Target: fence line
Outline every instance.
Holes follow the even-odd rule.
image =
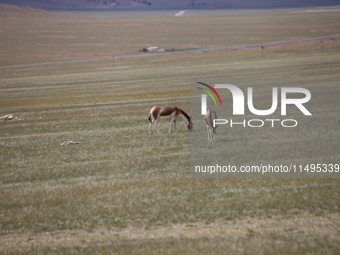
[[[0,66],[0,70],[12,69],[25,68],[45,66],[62,65],[66,64],[87,63],[94,62],[113,61],[118,60],[138,58],[159,57],[179,55],[188,54],[197,54],[209,52],[218,52],[223,51],[228,52],[235,51],[239,51],[251,49],[262,49],[263,53],[263,49],[280,47],[288,45],[302,45],[311,44],[322,43],[322,52],[323,50],[323,42],[335,41],[340,40],[340,34],[336,34],[334,35],[296,39],[270,42],[251,44],[232,46],[219,47],[199,49],[193,50],[187,50],[174,52],[162,53],[137,54],[133,55],[119,56],[109,57],[97,59],[92,59],[74,60],[54,62],[32,64],[4,66]]]

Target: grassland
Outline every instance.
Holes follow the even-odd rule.
[[[43,11],[34,11],[17,7],[9,7],[5,5],[0,5],[0,45],[1,53],[0,66],[72,60],[100,58],[136,54],[138,50],[150,46],[180,50],[213,47],[219,47],[312,37],[335,34],[339,32],[338,12],[310,13],[292,13],[294,12],[250,14],[246,12],[236,15],[220,12],[216,15],[206,15],[201,12],[197,15],[176,17],[172,16],[138,17],[134,12],[126,12],[127,17],[106,17],[101,16],[95,17],[65,15]]]
[[[330,42],[324,45],[324,53],[320,53],[320,45],[300,46],[268,50],[263,59],[259,50],[225,53],[209,53],[116,61],[113,69],[112,61],[6,70],[1,70],[0,103],[0,116],[11,113],[18,118],[0,123],[0,253],[9,254],[250,254],[339,254],[339,203],[340,182],[336,179],[200,179],[191,178],[189,169],[190,147],[190,135],[182,123],[178,122],[178,133],[166,134],[168,122],[161,125],[162,135],[148,134],[148,111],[154,105],[175,105],[189,112],[190,81],[196,79],[244,77],[294,78],[298,80],[315,79],[332,86],[333,90],[322,90],[324,97],[335,97],[339,87],[335,81],[339,79],[340,54],[338,42]],[[209,42],[202,40],[218,22],[228,25],[235,19],[240,27],[232,33],[232,44],[265,41],[338,33],[337,16],[329,13],[305,14],[301,17],[283,13],[278,15],[238,17],[205,17],[205,22],[198,22],[198,17],[175,20],[162,17],[167,33],[165,43],[186,47],[220,46],[223,36],[218,39],[211,35]],[[13,35],[3,28],[1,36],[14,36],[1,43],[2,65],[50,61],[58,61],[61,52],[76,52],[76,56],[82,58],[109,54],[105,47],[81,48],[87,43],[105,41],[107,27],[114,19],[55,16],[41,16],[35,27],[42,33],[51,26],[62,38],[74,33],[81,45],[67,45],[51,39],[51,45],[44,49],[40,43],[45,41],[27,35],[21,15],[17,22],[9,21],[4,25],[23,31]],[[121,55],[127,42],[139,41],[125,51],[130,51],[143,45],[159,43],[161,27],[144,26],[145,31],[134,38],[135,30],[115,30],[122,42],[112,41],[112,49]],[[153,24],[154,18],[135,18],[116,21],[125,24]],[[331,116],[335,120],[327,131],[338,138],[339,115],[335,110]],[[193,34],[204,34],[193,38],[184,33],[180,35],[178,26],[188,25]],[[271,26],[254,33],[252,24],[260,20]],[[319,110],[339,109],[339,104],[332,101],[329,106],[320,102]],[[82,142],[76,145],[60,146],[61,142],[70,140]],[[280,34],[273,31],[279,27],[279,20],[286,20]],[[20,40],[25,37],[36,42],[25,46]],[[309,146],[308,152],[317,155],[320,148]],[[55,56],[47,52],[57,46]],[[202,128],[197,120],[195,126],[198,131]],[[295,27],[298,18],[303,25]],[[155,32],[154,39],[146,38]]]

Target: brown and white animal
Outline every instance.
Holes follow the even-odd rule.
[[[176,119],[180,117],[185,122],[187,127],[190,132],[193,128],[193,124],[190,117],[182,110],[174,106],[155,106],[151,108],[149,115],[149,122],[150,120],[149,129],[149,133],[151,133],[151,129],[154,123],[155,125],[158,133],[160,133],[158,127],[157,122],[158,124],[159,119],[166,120],[171,120],[169,129],[169,133],[171,133],[172,124],[173,126],[174,124],[174,129],[176,133]]]
[[[214,134],[216,134],[216,129],[218,126],[217,124],[214,128],[214,120],[217,119],[217,115],[215,111],[209,108],[208,110],[207,108],[206,116],[205,114],[204,121],[205,122],[207,129],[208,137],[208,141],[211,142],[214,140]]]

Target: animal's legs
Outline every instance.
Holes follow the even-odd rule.
[[[151,134],[151,130],[153,125],[153,122],[150,121],[149,126],[149,134]]]
[[[210,136],[209,127],[210,126],[206,125],[207,129],[208,139],[209,142],[210,140]]]
[[[158,120],[155,121],[155,126],[158,133],[159,135],[160,133],[158,125]]]
[[[173,123],[174,125],[175,119],[172,118],[170,124],[170,126],[168,132],[171,133],[171,130]]]
[[[149,134],[151,134],[151,130],[153,125],[154,125],[158,133],[160,133],[158,126],[158,121],[156,120],[154,120],[150,122],[149,127]]]

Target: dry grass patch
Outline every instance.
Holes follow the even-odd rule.
[[[114,70],[109,62],[91,63],[1,71],[1,84],[0,117],[11,113],[19,119],[1,123],[0,150],[0,235],[0,250],[10,253],[23,254],[51,253],[57,254],[74,253],[131,254],[142,251],[149,254],[170,253],[222,253],[227,250],[234,254],[245,253],[279,254],[334,253],[339,249],[337,230],[339,215],[339,181],[335,179],[296,180],[218,179],[201,179],[189,178],[190,135],[183,124],[178,122],[178,133],[167,134],[168,122],[161,122],[162,135],[148,133],[148,112],[153,105],[175,105],[189,112],[189,88],[191,80],[215,78],[227,79],[239,77],[257,84],[259,90],[266,91],[271,79],[289,79],[300,82],[303,88],[307,83],[319,92],[313,103],[313,109],[320,120],[330,117],[334,120],[323,136],[337,137],[337,104],[339,53],[336,47],[328,52],[281,56],[259,57],[253,51],[235,52],[230,56],[220,53],[210,53],[185,55],[162,59],[138,59],[117,61]],[[55,43],[64,49],[59,40],[73,40],[64,37],[75,31],[81,32],[89,21],[81,24],[84,18],[75,18],[72,22],[66,20],[62,36]],[[210,19],[205,29],[222,23],[227,26],[232,17],[221,17]],[[186,22],[193,28],[202,24],[188,18],[176,21],[177,29]],[[197,117],[194,128],[198,132],[205,132],[204,122]],[[230,155],[237,156],[238,150],[235,140],[230,142]],[[94,23],[102,27],[113,19],[95,19]],[[264,145],[273,138],[263,135],[256,138]],[[153,19],[136,19],[130,22],[146,25]],[[313,155],[318,155],[320,148],[311,146],[306,149]],[[61,142],[71,140],[82,144],[60,146]],[[275,19],[273,15],[259,19],[257,24]],[[320,131],[310,127],[311,137],[318,137]],[[103,37],[89,41],[78,38],[88,44],[95,43]],[[263,77],[268,77],[268,83],[262,85]],[[337,26],[330,15],[331,27]],[[339,157],[334,143],[334,157]],[[173,23],[168,31],[176,32]],[[163,26],[173,19],[165,18]],[[177,38],[179,44],[188,38]],[[45,51],[40,57],[46,61]],[[3,24],[9,28],[14,24]],[[235,41],[244,39],[241,35]],[[235,238],[230,233],[238,233]]]

